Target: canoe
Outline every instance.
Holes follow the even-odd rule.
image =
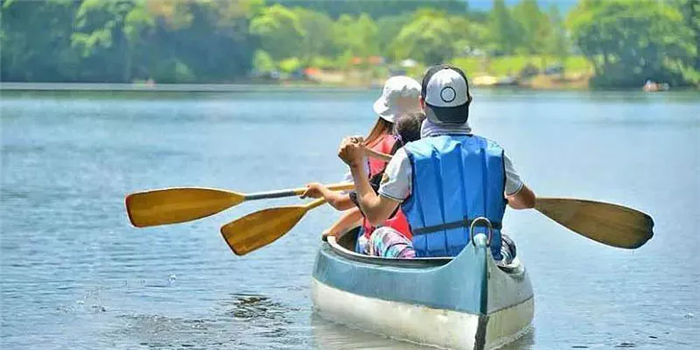
[[[311,289],[315,312],[324,319],[402,340],[446,348],[478,350],[494,349],[513,341],[529,331],[534,312],[534,301],[531,283],[523,264],[517,256],[511,265],[498,267],[492,260],[485,235],[478,233],[459,255],[453,258],[388,259],[357,254],[352,250],[357,232],[356,228],[336,238],[331,236],[323,243],[316,256]]]

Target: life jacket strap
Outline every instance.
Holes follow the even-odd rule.
[[[476,226],[488,227],[483,218],[473,219],[465,219],[453,222],[414,229],[412,231],[413,236],[431,233],[444,230],[449,230],[463,227],[468,229],[476,219]],[[502,226],[501,222],[492,222],[491,224],[492,228],[496,230],[501,230]]]

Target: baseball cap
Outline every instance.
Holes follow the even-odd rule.
[[[374,111],[383,119],[393,123],[396,119],[402,115],[421,111],[419,99],[421,88],[420,84],[415,80],[406,76],[395,76],[388,79],[384,85],[382,95],[376,101],[373,106]]]
[[[466,76],[460,69],[449,65],[440,65],[429,68],[426,72],[422,81],[422,88],[421,95],[426,105],[425,112],[428,119],[436,123],[453,124],[463,124],[467,122],[471,97]]]

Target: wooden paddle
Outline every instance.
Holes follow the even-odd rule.
[[[303,205],[278,207],[263,210],[252,213],[229,223],[221,227],[221,232],[225,240],[229,246],[236,255],[244,255],[258,249],[271,243],[283,236],[293,228],[309,210],[313,209],[325,203],[325,199],[321,198]]]
[[[247,194],[208,188],[171,188],[130,194],[126,198],[126,206],[130,222],[136,227],[145,227],[186,222],[206,217],[217,213],[248,200],[252,200],[298,196],[304,192],[307,188],[289,189],[276,191]],[[352,183],[328,185],[331,190],[348,190],[354,188]]]
[[[535,209],[561,225],[581,235],[596,241],[610,246],[629,249],[635,249],[645,244],[653,235],[654,220],[648,215],[637,210],[614,204],[579,199],[559,198],[537,198]]]

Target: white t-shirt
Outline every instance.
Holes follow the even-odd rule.
[[[378,193],[380,195],[399,202],[403,202],[411,194],[412,178],[412,168],[411,163],[405,150],[402,148],[396,152],[386,168]],[[523,183],[520,178],[508,156],[504,154],[504,161],[506,177],[505,188],[506,195],[512,195],[518,193],[523,186]]]

